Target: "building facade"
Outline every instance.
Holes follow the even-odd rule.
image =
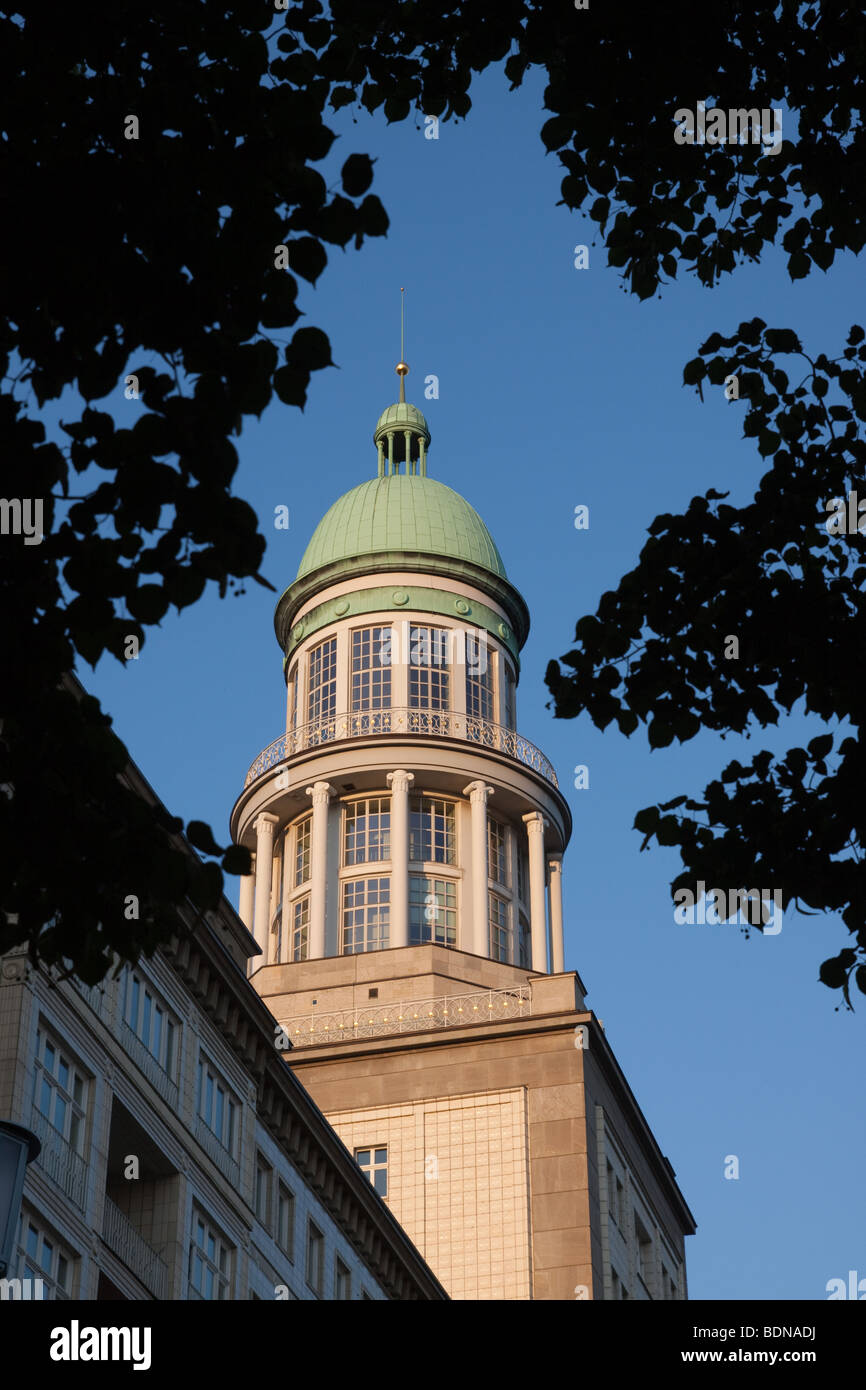
[[[294,1046],[288,1060],[453,1298],[686,1298],[684,1237],[695,1229],[691,1214],[585,998],[578,972],[564,969],[562,867],[572,819],[549,760],[517,730],[517,689],[530,616],[482,519],[462,497],[427,474],[430,433],[422,412],[404,400],[405,363],[399,363],[400,399],[383,413],[375,429],[376,474],[337,500],[320,522],[274,615],[287,688],[286,731],[255,760],[232,814],[232,837],[254,853],[254,874],[242,880],[240,912],[259,948],[250,979]]]
[[[174,942],[94,988],[50,978],[16,951],[0,959],[0,1115],[37,1133],[42,1152],[27,1168],[17,1250],[0,1296],[95,1300],[312,1300],[388,1300],[445,1299],[443,1290],[384,1203],[284,1062],[273,1019],[246,977],[255,943],[225,898],[217,911],[195,916],[191,905]],[[146,799],[156,799],[135,767],[125,775]]]

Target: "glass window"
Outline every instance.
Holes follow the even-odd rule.
[[[308,955],[308,938],[310,903],[310,896],[307,894],[293,904],[292,912],[293,916],[292,925],[292,961],[306,960]]]
[[[380,1196],[386,1197],[388,1189],[387,1173],[388,1169],[387,1146],[375,1147],[355,1150],[355,1158],[358,1165],[368,1178]]]
[[[261,1156],[257,1154],[255,1189],[255,1212],[260,1222],[265,1228],[270,1229],[270,1196],[272,1177],[272,1168]]]
[[[297,725],[298,701],[298,667],[296,662],[292,667],[289,675],[290,699],[290,727],[292,731],[296,731]]]
[[[483,665],[471,666],[467,658],[466,677],[466,706],[467,716],[486,721],[493,721],[493,684],[491,667],[485,660]],[[470,729],[468,736],[478,738],[479,731],[476,730],[474,736]]]
[[[282,906],[280,904],[271,929],[272,937],[272,954],[271,958],[272,962],[276,964],[281,963],[283,950],[283,929]]]
[[[179,1025],[170,1013],[166,1004],[148,980],[127,966],[124,972],[122,998],[122,1016],[126,1024],[170,1078],[174,1080],[176,1031]]]
[[[207,1218],[194,1211],[190,1251],[189,1296],[194,1299],[221,1301],[229,1300],[230,1295],[231,1261],[231,1248],[228,1243]]]
[[[54,1043],[41,1027],[37,1030],[37,1043],[33,1098],[35,1106],[79,1155],[83,1152],[84,1135],[85,1103],[87,1084],[82,1073],[70,1058]]]
[[[434,798],[419,796],[410,799],[409,838],[409,862],[431,862],[452,864],[456,862],[455,847],[455,808],[454,803]]]
[[[22,1211],[18,1225],[18,1269],[17,1278],[30,1281],[30,1296],[35,1299],[40,1293],[40,1288],[34,1281],[41,1280],[41,1299],[46,1300],[58,1300],[70,1297],[72,1292],[72,1276],[75,1257],[72,1251],[63,1246],[53,1235],[49,1236],[40,1219]]]
[[[491,817],[488,817],[488,869],[489,877],[495,882],[502,884],[507,883],[506,848],[506,830],[505,826]]]
[[[388,948],[389,937],[390,878],[371,878],[345,882],[343,886],[343,952],[347,954]]]
[[[293,1194],[283,1183],[279,1181],[278,1192],[276,1241],[280,1248],[291,1261],[294,1257],[295,1198]]]
[[[338,1256],[335,1262],[335,1300],[351,1300],[351,1277],[349,1269]]]
[[[237,1129],[238,1104],[229,1091],[227,1085],[204,1058],[200,1058],[198,1065],[197,1108],[200,1117],[231,1156],[235,1156]]]
[[[306,1271],[306,1279],[309,1286],[318,1296],[322,1296],[324,1279],[324,1234],[309,1220],[308,1229]]]
[[[308,720],[311,723],[331,718],[335,714],[337,686],[336,674],[337,662],[337,640],[334,636],[310,651],[309,662]]]
[[[507,727],[513,729],[517,728],[516,713],[516,682],[510,663],[502,658],[502,669],[504,673],[504,721]]]
[[[391,626],[366,628],[353,631],[351,635],[351,710],[356,711],[382,710],[391,708]]]
[[[448,656],[449,630],[424,626],[410,628],[409,673],[409,704],[411,708],[431,710],[447,710],[449,706],[449,675]]]
[[[521,969],[532,970],[532,949],[531,930],[525,919],[521,918],[519,923],[518,942],[518,964]]]
[[[457,890],[455,881],[412,874],[409,883],[409,902],[410,944],[420,944],[428,942],[456,947]]]
[[[489,894],[490,945],[491,959],[507,962],[509,957],[508,945],[507,903],[496,894]]]
[[[366,862],[384,861],[390,858],[390,797],[380,797],[348,803],[345,810],[344,863],[348,866]]]
[[[518,844],[516,856],[517,862],[518,897],[522,902],[527,903],[526,884],[527,879],[526,862],[526,852],[522,845]]]
[[[294,886],[297,887],[310,879],[310,858],[312,817],[308,816],[294,826]]]

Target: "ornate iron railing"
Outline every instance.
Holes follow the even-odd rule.
[[[526,985],[507,989],[486,991],[416,1000],[401,1000],[368,1008],[304,1015],[286,1021],[280,1025],[296,1048],[322,1042],[383,1036],[529,1016],[531,1012],[531,987]]]
[[[245,787],[296,754],[337,741],[377,735],[412,735],[456,738],[503,753],[539,773],[556,788],[559,784],[552,764],[536,746],[514,730],[480,717],[443,710],[399,708],[374,711],[361,711],[323,717],[292,730],[273,742],[259,754],[246,775]]]
[[[108,1246],[151,1293],[158,1300],[166,1300],[168,1293],[168,1268],[166,1264],[134,1227],[125,1214],[107,1194],[104,1199],[103,1238]]]
[[[46,1173],[80,1209],[85,1210],[87,1183],[87,1165],[62,1136],[45,1118],[34,1103],[31,1110],[31,1127],[41,1142],[41,1150],[36,1162]]]

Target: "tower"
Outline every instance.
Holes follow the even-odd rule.
[[[400,399],[382,413],[375,430],[376,474],[338,499],[320,522],[274,615],[288,694],[285,733],[255,759],[232,814],[232,836],[255,853],[254,875],[242,881],[240,911],[262,953],[251,979],[293,1045],[287,1059],[454,1298],[685,1297],[684,1236],[695,1226],[593,1014],[586,1009],[580,976],[564,969],[561,861],[571,833],[571,815],[549,760],[517,730],[516,690],[530,616],[481,517],[460,495],[428,474],[429,427],[419,409],[405,401],[406,363],[399,362]]]

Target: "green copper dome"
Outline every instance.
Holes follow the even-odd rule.
[[[339,498],[320,521],[304,553],[297,574],[297,581],[314,571],[336,563],[387,552],[425,554],[472,563],[505,580],[505,567],[490,533],[474,508],[454,490],[435,479],[417,474],[395,473],[364,482]],[[406,406],[388,408],[415,410]]]

